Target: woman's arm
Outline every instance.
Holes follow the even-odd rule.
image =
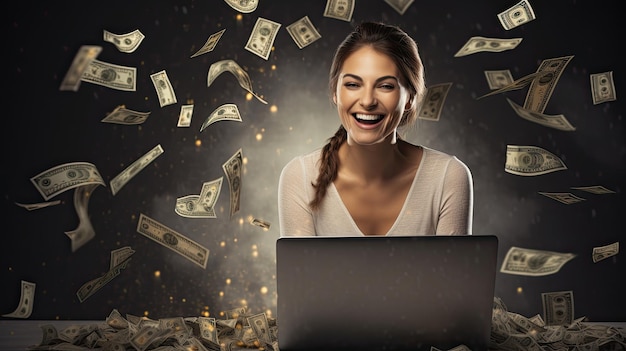
[[[468,167],[460,160],[454,157],[450,162],[445,173],[441,207],[436,232],[437,235],[471,235],[473,223],[473,180],[472,175]]]
[[[312,212],[309,206],[310,198],[309,200],[308,191],[312,186],[307,181],[306,172],[302,158],[296,157],[286,164],[280,175],[278,186],[278,209],[280,236],[311,236],[315,235]]]

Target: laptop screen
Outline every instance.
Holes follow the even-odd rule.
[[[343,237],[280,237],[276,243],[278,345],[281,351],[309,350],[429,350],[433,347],[444,350],[463,344],[474,350],[487,350],[491,328],[491,319],[495,285],[498,242],[496,236],[465,236]]]

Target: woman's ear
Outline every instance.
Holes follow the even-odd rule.
[[[414,100],[413,96],[410,96],[408,100],[405,105],[405,110],[409,110],[413,108],[413,98]]]
[[[336,93],[334,93],[332,97],[332,100],[335,105],[337,104],[337,102]]]

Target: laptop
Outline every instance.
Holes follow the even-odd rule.
[[[474,351],[487,351],[489,344],[497,262],[498,238],[492,235],[460,236],[332,237],[326,236],[304,237],[280,237],[276,242],[276,262],[278,346],[281,351],[327,350],[332,351],[392,351],[447,350],[462,344]]]

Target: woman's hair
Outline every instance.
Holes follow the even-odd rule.
[[[421,60],[416,42],[405,32],[396,26],[375,22],[365,22],[360,24],[344,39],[335,52],[329,75],[329,89],[331,97],[335,95],[341,70],[346,59],[356,51],[363,47],[368,46],[392,59],[400,72],[400,83],[408,89],[411,101],[411,108],[404,111],[399,127],[411,126],[417,119],[417,108],[421,103],[426,90],[423,65]],[[347,138],[347,133],[343,126],[340,126],[335,135],[328,139],[328,143],[323,147],[319,173],[316,183],[312,184],[315,190],[315,197],[309,204],[314,211],[318,208],[326,194],[328,186],[336,179],[338,168],[338,149]]]

